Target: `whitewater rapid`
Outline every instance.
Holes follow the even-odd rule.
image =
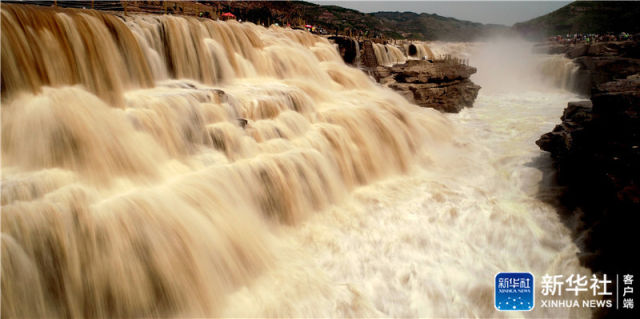
[[[366,316],[417,317],[499,317],[507,314],[496,311],[493,305],[494,277],[498,272],[524,271],[533,273],[538,279],[547,274],[591,273],[580,265],[575,254],[579,251],[553,205],[546,201],[554,188],[551,159],[536,146],[535,140],[554,127],[567,102],[581,97],[556,86],[571,72],[558,67],[555,76],[537,68],[541,59],[556,66],[558,57],[531,55],[529,44],[500,42],[468,46],[465,53],[479,66],[478,74],[471,79],[484,86],[472,108],[447,116],[455,128],[454,141],[438,145],[437,152],[429,152],[409,173],[358,188],[347,201],[313,216],[299,229],[288,229],[285,235],[296,258],[287,258],[280,269],[266,275],[259,284],[237,293],[232,297],[227,314],[231,316],[249,313],[256,315]],[[542,72],[542,77],[532,73],[529,81],[523,73],[483,81],[491,73],[506,72],[511,65],[506,60],[485,60],[486,56],[505,49],[512,50],[513,62],[531,64],[519,67],[528,72]],[[537,309],[517,314],[526,317],[589,317],[589,309]],[[520,84],[504,82],[520,77]]]
[[[2,317],[184,317],[188,316],[283,317],[335,316],[452,317],[499,315],[493,307],[493,276],[499,271],[531,271],[538,277],[546,273],[589,273],[578,265],[575,246],[553,208],[538,198],[538,187],[549,164],[532,142],[542,133],[549,130],[572,95],[545,84],[539,69],[540,59],[492,45],[470,53],[470,63],[480,69],[475,81],[484,87],[473,108],[451,116],[413,105],[389,89],[381,87],[359,70],[344,64],[333,44],[303,31],[173,16],[135,15],[120,17],[95,11],[69,10],[2,4]],[[568,316],[564,310],[536,310],[523,316]],[[400,49],[387,48],[386,62],[401,60]],[[422,43],[416,52],[428,55],[428,46]]]

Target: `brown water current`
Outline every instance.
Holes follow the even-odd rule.
[[[509,267],[534,271],[580,271],[568,233],[554,216],[554,211],[529,195],[523,197],[528,206],[510,206],[493,196],[509,188],[508,181],[499,181],[483,192],[479,189],[493,181],[495,167],[478,164],[486,153],[455,119],[411,104],[391,90],[380,86],[360,70],[344,64],[336,49],[328,40],[297,30],[177,16],[139,15],[120,16],[88,10],[58,9],[2,4],[2,195],[2,317],[57,317],[374,316],[492,316],[491,277]],[[400,49],[376,46],[379,60],[389,64],[406,60]],[[535,240],[522,244],[509,242],[519,234],[514,222]],[[512,254],[499,261],[485,249],[503,246]],[[453,230],[466,224],[474,225],[469,235],[454,235]],[[513,213],[513,209],[541,211],[537,216]],[[506,233],[488,231],[500,224]],[[414,282],[424,274],[433,279]],[[421,43],[420,54],[430,55]],[[435,306],[453,300],[451,306]],[[462,123],[470,122],[464,112]]]

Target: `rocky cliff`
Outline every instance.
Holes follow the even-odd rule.
[[[640,210],[640,75],[635,75],[627,78],[599,84],[593,89],[591,101],[570,102],[561,117],[562,123],[551,132],[544,135],[536,142],[543,150],[550,152],[556,166],[558,182],[568,187],[562,199],[574,218],[578,217],[579,222],[575,230],[583,246],[583,261],[595,271],[616,272],[637,270],[638,264],[629,258],[628,247],[638,242],[637,228]]]

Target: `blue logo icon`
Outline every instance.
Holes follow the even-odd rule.
[[[534,276],[530,273],[498,273],[495,277],[495,306],[498,311],[531,311],[534,307]]]

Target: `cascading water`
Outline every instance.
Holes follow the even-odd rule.
[[[297,225],[313,212],[340,202],[348,191],[389,174],[406,172],[418,152],[432,141],[446,139],[450,127],[442,116],[408,104],[392,92],[378,87],[363,73],[344,64],[332,44],[305,32],[171,16],[129,16],[121,18],[92,11],[61,10],[2,5],[2,213],[2,314],[8,316],[88,316],[219,315],[224,308],[225,297],[260,275],[272,265],[275,251],[274,224]]]
[[[523,42],[508,41],[458,45],[479,69],[472,79],[483,87],[473,108],[464,109],[458,114],[449,114],[452,140],[429,150],[425,156],[419,156],[419,165],[413,166],[408,174],[359,188],[342,204],[310,217],[305,226],[292,231],[291,240],[306,257],[297,259],[294,264],[311,272],[312,276],[294,272],[298,280],[284,280],[292,265],[267,276],[259,283],[232,296],[227,314],[235,315],[247,312],[252,315],[271,314],[298,314],[328,315],[317,310],[338,306],[338,311],[327,313],[334,316],[348,315],[451,318],[508,316],[493,307],[494,277],[497,272],[530,271],[536,276],[536,300],[541,300],[540,279],[545,274],[581,274],[590,276],[590,271],[580,266],[575,254],[578,250],[553,207],[542,200],[547,195],[551,163],[533,143],[539,136],[553,127],[572,94],[554,87],[540,76],[539,60],[549,57],[531,55],[531,46]],[[590,317],[588,308],[544,308],[539,305],[533,311],[516,314],[523,317]],[[297,300],[280,313],[282,299]],[[273,285],[278,285],[279,291],[273,296]],[[512,84],[514,77],[523,80]]]
[[[562,55],[552,55],[543,57],[539,67],[545,79],[551,82],[552,86],[566,90],[573,91],[577,90],[576,78],[579,67],[571,60]]]
[[[391,66],[396,64],[400,64],[405,63],[407,59],[401,50],[395,46],[390,44],[385,44],[373,43],[374,52],[378,65]]]
[[[493,118],[487,113],[496,107],[528,116],[520,105],[495,103],[491,96],[480,97],[477,108],[462,113],[460,120],[412,105],[393,92],[375,84],[363,72],[345,65],[329,41],[302,31],[182,17],[142,15],[118,17],[93,11],[55,9],[2,4],[2,317],[283,316],[495,316],[492,304],[493,277],[497,271],[528,270],[540,275],[546,272],[587,272],[578,266],[573,243],[551,208],[535,199],[529,188],[537,173],[521,166],[535,154],[528,143],[525,151],[502,156],[500,152],[514,148],[509,136],[521,137],[520,123]],[[527,316],[566,315],[575,309],[536,309]],[[538,109],[547,120],[558,115]]]
[[[413,41],[415,42],[408,43],[404,45],[405,52],[406,56],[410,59],[421,59],[425,58],[432,59],[437,58],[426,43],[419,41]]]

